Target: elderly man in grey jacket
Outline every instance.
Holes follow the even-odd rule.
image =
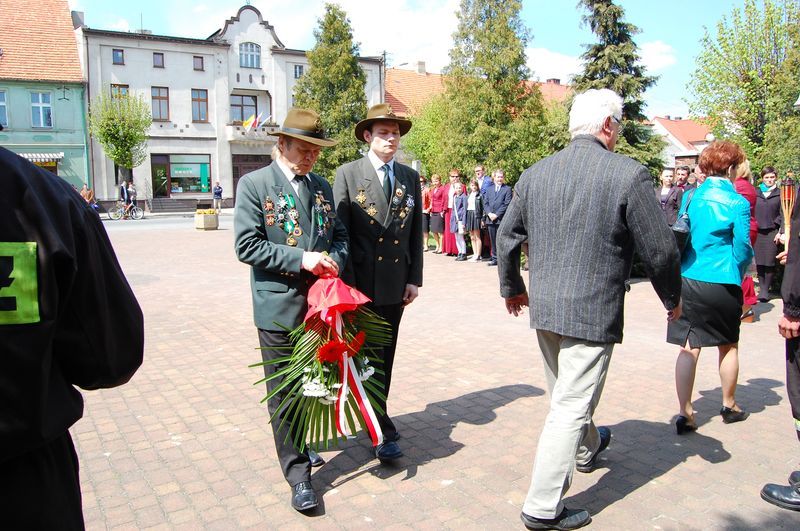
[[[528,529],[575,529],[590,523],[591,517],[587,510],[565,508],[562,499],[570,485],[574,468],[587,473],[595,469],[598,456],[608,445],[612,437],[609,428],[595,426],[592,419],[602,391],[614,344],[622,341],[624,295],[635,249],[640,257],[670,320],[680,316],[680,258],[676,243],[653,194],[652,180],[646,168],[628,157],[612,153],[619,135],[623,99],[610,90],[592,90],[576,96],[572,105],[569,124],[572,141],[565,149],[533,165],[522,174],[515,188],[515,195],[498,232],[498,261],[501,292],[509,313],[517,315],[530,303],[530,326],[536,329],[551,397],[551,407],[540,437],[529,491],[520,516]],[[528,240],[530,298],[520,273],[520,248]]]

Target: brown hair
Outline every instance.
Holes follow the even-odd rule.
[[[765,166],[761,171],[761,178],[763,179],[764,176],[768,174],[774,174],[777,178],[777,173],[774,167],[770,166]]]
[[[707,146],[700,155],[699,165],[707,175],[726,176],[728,171],[731,167],[737,166],[746,160],[744,152],[739,145],[729,141],[714,141]]]

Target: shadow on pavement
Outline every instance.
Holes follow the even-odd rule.
[[[739,382],[736,392],[736,402],[745,410],[753,414],[761,413],[769,406],[774,406],[780,404],[781,398],[773,389],[783,387],[783,382],[766,378],[753,378],[744,383]],[[718,415],[722,404],[722,398],[721,387],[717,387],[711,390],[699,390],[701,397],[693,401],[696,422],[701,426],[707,423],[711,417]]]
[[[564,500],[567,507],[580,507],[588,509],[591,514],[599,514],[602,510],[627,496],[638,489],[694,456],[698,456],[709,463],[719,463],[727,460],[732,456],[724,448],[721,442],[698,431],[685,436],[677,436],[673,424],[638,420],[627,420],[615,425],[610,425],[613,437],[609,448],[598,461],[598,468],[607,468],[608,472],[603,475],[598,482],[586,490]]]
[[[344,445],[343,451],[329,460],[325,466],[313,475],[313,481],[319,493],[323,494],[365,474],[371,474],[380,478],[387,478],[405,472],[405,480],[416,476],[418,468],[433,460],[449,457],[463,448],[463,444],[451,438],[452,430],[461,422],[476,425],[485,425],[497,419],[496,410],[520,398],[543,396],[544,390],[528,385],[516,384],[473,392],[448,400],[428,404],[425,410],[392,417],[402,437],[399,443],[405,455],[393,465],[382,465],[374,457],[372,446],[362,433],[357,439]],[[370,463],[369,467],[362,469],[365,463]]]
[[[800,526],[800,515],[796,512],[778,508],[770,505],[764,502],[766,511],[772,506],[778,514],[763,517],[757,521],[748,521],[734,515],[726,515],[720,523],[719,528],[729,531],[750,531],[754,529],[798,529]]]
[[[693,401],[699,430],[683,436],[677,436],[673,422],[663,423],[640,420],[627,420],[611,427],[613,438],[607,454],[603,454],[599,461],[600,467],[606,467],[609,471],[592,487],[569,498],[565,503],[571,507],[585,507],[594,515],[694,456],[713,464],[727,461],[731,456],[720,441],[702,433],[702,427],[715,415],[719,415],[721,399],[721,387],[710,390],[700,390],[701,398]],[[748,411],[755,414],[779,403],[781,398],[773,389],[782,385],[779,381],[766,378],[754,378],[737,387],[737,401]],[[731,525],[738,529],[737,524],[732,521]],[[764,529],[771,527],[766,523]],[[754,527],[743,526],[742,529]]]

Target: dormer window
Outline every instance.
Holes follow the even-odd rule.
[[[239,44],[240,63],[240,67],[247,68],[261,68],[260,60],[261,54],[260,55],[261,48],[259,44],[249,42]]]

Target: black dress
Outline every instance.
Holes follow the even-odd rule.
[[[691,348],[726,345],[739,342],[741,308],[743,303],[742,286],[736,285],[704,282],[683,277],[681,294],[682,312],[680,319],[668,322],[667,335],[667,342],[682,347],[688,343]]]
[[[475,200],[475,209],[471,210],[467,209],[466,213],[465,228],[467,232],[474,230],[481,230],[481,221],[483,217],[482,199],[480,193],[477,193]]]

